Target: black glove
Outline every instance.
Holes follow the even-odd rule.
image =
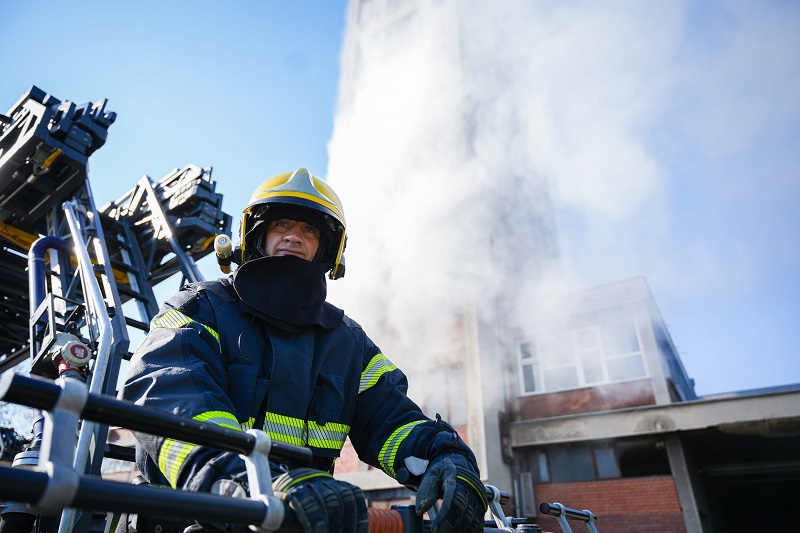
[[[442,504],[431,524],[434,533],[482,533],[484,529],[484,516],[488,507],[484,486],[478,477],[461,457],[453,454],[449,455],[445,454],[434,459],[428,467],[422,478],[416,497],[416,512],[420,516],[430,509],[438,499],[442,499]]]
[[[298,468],[279,476],[273,483],[273,489],[276,497],[289,503],[306,533],[369,533],[369,526],[366,502],[362,490],[358,487],[335,479],[328,473],[309,468]]]

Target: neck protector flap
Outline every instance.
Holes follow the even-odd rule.
[[[324,266],[292,255],[265,257],[249,261],[239,267],[233,275],[233,287],[248,311],[274,325],[284,329],[295,330],[305,327],[317,325],[327,329],[333,329],[342,321],[343,311],[325,301],[327,290]]]

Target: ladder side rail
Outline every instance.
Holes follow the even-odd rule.
[[[81,208],[76,200],[64,202],[64,213],[71,232],[85,299],[87,323],[92,333],[92,337],[97,339],[96,357],[89,384],[89,392],[97,394],[107,393],[108,378],[116,376],[109,376],[114,342],[113,327],[107,311],[106,302],[101,291],[87,248],[83,240],[84,232],[78,222],[77,213]],[[94,422],[84,421],[81,425],[73,463],[75,472],[84,472],[99,473],[104,444],[107,438],[107,426]],[[58,532],[71,533],[78,514],[77,509],[67,508],[62,514]],[[110,266],[106,260],[103,266],[106,272],[104,279],[107,294],[115,295],[113,275],[109,277]],[[95,252],[102,251],[104,242],[97,242],[97,235],[90,239],[95,241]],[[88,461],[91,448],[95,449],[95,461]],[[99,223],[99,218],[95,212],[94,221]],[[105,261],[105,257],[99,255],[98,260]],[[122,316],[121,312],[114,316]]]
[[[105,295],[103,313],[113,312],[111,319],[113,338],[112,357],[110,361],[103,391],[107,394],[115,394],[120,362],[122,354],[127,353],[129,346],[129,338],[122,308],[121,301],[117,288],[100,215],[94,201],[89,180],[86,179],[86,189],[87,197],[85,201],[88,206],[94,233],[93,238],[94,254],[102,269],[100,277],[103,285]]]

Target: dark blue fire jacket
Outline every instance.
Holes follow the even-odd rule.
[[[382,354],[357,323],[345,316],[332,328],[313,326],[291,331],[276,327],[246,311],[228,279],[186,285],[164,305],[152,322],[150,332],[132,358],[123,392],[124,399],[230,429],[241,430],[262,426],[272,439],[311,448],[320,468],[330,470],[348,435],[360,459],[412,487],[420,469],[406,466],[423,463],[446,451],[456,452],[466,466],[479,473],[473,454],[447,423],[429,420],[406,394],[407,382],[403,373]],[[140,470],[151,483],[206,492],[215,480],[239,478],[245,470],[243,461],[236,455],[158,436],[138,434],[137,461]]]

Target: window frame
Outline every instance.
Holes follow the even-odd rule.
[[[517,342],[518,383],[521,396],[530,396],[579,389],[642,379],[650,376],[644,350],[638,320],[634,317],[626,317],[568,328],[554,329],[530,338],[523,339]],[[627,322],[632,326],[639,351],[629,351],[608,353],[608,342],[603,336],[604,332],[603,328]],[[572,356],[563,363],[548,366],[546,357],[542,357],[542,339],[550,337],[555,338],[565,333],[569,336]],[[548,388],[547,370],[564,369],[574,367],[576,386]],[[642,374],[618,379],[612,379],[613,371],[608,367],[627,358],[637,358],[641,365]],[[599,360],[602,381],[587,379],[589,373],[588,362]],[[593,343],[585,343],[579,339],[590,331]],[[528,384],[532,381],[534,388],[529,391]]]

